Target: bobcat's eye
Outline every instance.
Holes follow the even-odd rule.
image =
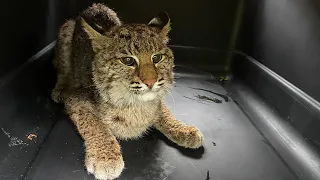
[[[129,66],[133,66],[135,63],[135,59],[132,57],[125,57],[121,59],[121,62],[126,65]]]
[[[158,63],[162,60],[163,60],[165,56],[161,54],[155,54],[157,55],[153,55],[152,58],[153,63]]]

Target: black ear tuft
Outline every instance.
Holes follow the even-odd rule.
[[[148,23],[149,26],[156,27],[160,29],[163,29],[166,25],[170,24],[170,20],[169,15],[165,12],[161,12]]]
[[[166,12],[162,12],[156,17],[151,20],[148,24],[149,26],[159,28],[160,30],[160,36],[162,36],[164,40],[164,43],[168,43],[169,40],[168,35],[169,31],[170,33],[171,27],[171,21],[168,14]]]

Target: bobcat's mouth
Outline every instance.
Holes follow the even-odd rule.
[[[130,91],[134,92],[135,93],[140,93],[155,92],[159,91],[164,84],[165,84],[165,80],[162,78],[160,79],[156,82],[154,84],[151,88],[147,85],[140,82],[131,82],[129,87]]]
[[[140,87],[130,87],[130,92],[134,93],[135,94],[143,94],[152,92],[155,93],[159,91],[161,89],[153,89],[145,88],[142,86]]]
[[[163,96],[165,93],[166,86],[165,81],[163,78],[161,78],[156,82],[154,83],[152,87],[148,86],[148,85],[141,82],[131,82],[128,89],[136,98],[142,101],[150,101]]]

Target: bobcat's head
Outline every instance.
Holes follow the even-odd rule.
[[[97,32],[82,19],[81,20],[82,25],[91,40],[92,47],[94,54],[92,66],[94,83],[103,99],[115,105],[128,105],[136,103],[149,101],[162,98],[171,89],[173,82],[173,72],[174,62],[173,53],[167,45],[168,39],[168,34],[170,30],[170,20],[167,14],[163,13],[149,22],[149,24],[126,24],[113,27],[103,35]]]

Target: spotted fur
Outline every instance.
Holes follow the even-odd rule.
[[[175,119],[163,102],[163,97],[172,89],[174,60],[173,53],[167,45],[170,28],[170,20],[166,14],[162,14],[151,20],[149,24],[122,24],[114,11],[102,4],[94,4],[84,11],[74,20],[67,21],[61,28],[59,33],[54,64],[57,70],[57,83],[52,92],[53,101],[64,103],[68,114],[76,126],[86,145],[86,167],[89,173],[93,174],[98,179],[113,179],[118,177],[124,168],[124,164],[119,144],[116,139],[132,139],[140,137],[152,126],[158,129],[174,142],[186,148],[199,148],[203,141],[203,136],[199,130],[192,126],[188,126]],[[133,58],[133,64],[126,65],[123,60],[127,57]],[[156,63],[152,60],[154,55],[161,55],[161,61]]]

